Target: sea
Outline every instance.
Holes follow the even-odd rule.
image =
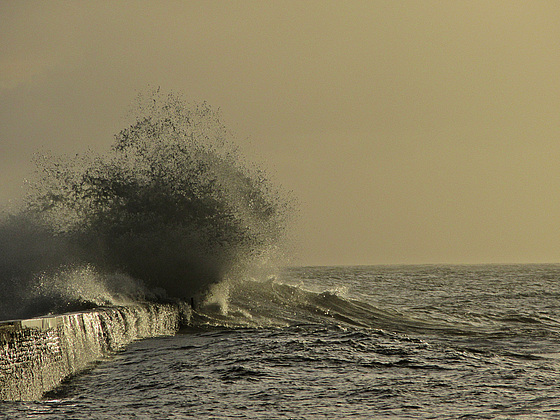
[[[69,380],[38,402],[0,402],[0,418],[9,419],[548,419],[560,418],[560,265],[401,265],[397,266],[292,267],[281,270],[273,277],[230,280],[217,285],[206,302],[196,302],[192,316],[176,335],[137,341]]]
[[[297,251],[290,248],[293,218],[297,217],[297,197],[272,182],[266,171],[241,156],[232,131],[223,126],[221,114],[205,103],[191,104],[175,94],[158,90],[140,97],[130,126],[118,132],[110,150],[72,156],[38,152],[35,157],[36,173],[26,181],[26,194],[21,205],[0,216],[0,320],[151,301],[193,301],[193,308],[177,335],[138,341],[69,380],[37,402],[0,402],[0,419],[404,419],[408,418],[539,419],[560,418],[559,370],[560,366],[560,265],[443,265],[273,268],[297,259]]]

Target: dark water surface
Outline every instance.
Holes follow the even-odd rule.
[[[216,288],[212,298],[177,336],[143,340],[73,379],[40,402],[0,403],[0,417],[43,419],[140,418],[264,419],[401,418],[551,419],[560,417],[560,394],[558,384],[560,369],[560,265],[522,265],[518,266],[398,266],[376,267],[318,267],[289,269],[276,279],[226,284]]]

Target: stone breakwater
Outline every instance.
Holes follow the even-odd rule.
[[[181,319],[185,314],[185,309],[177,305],[165,304],[141,304],[130,306],[103,308],[82,312],[20,320],[0,322],[0,400],[9,401],[34,400],[40,399],[44,393],[56,388],[64,378],[82,371],[93,363],[121,349],[134,340],[164,335],[174,335],[178,329]]]

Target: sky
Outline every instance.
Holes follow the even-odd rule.
[[[235,132],[243,153],[269,171],[273,180],[294,194],[299,210],[292,227],[295,240],[293,264],[309,265],[560,262],[560,2],[556,1],[430,1],[369,0],[365,1],[122,1],[50,2],[0,0],[0,205],[7,206],[21,198],[23,181],[33,171],[32,154],[40,149],[69,154],[107,150],[125,121],[124,115],[138,93],[152,86],[179,93],[192,102],[204,101],[221,110],[226,125]]]

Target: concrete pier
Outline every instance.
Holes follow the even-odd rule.
[[[96,310],[22,320],[4,321],[0,322],[0,400],[9,401],[38,400],[47,392],[58,386],[64,378],[82,371],[93,363],[121,349],[132,341],[143,338],[175,334],[179,327],[180,319],[183,313],[179,306],[167,304],[146,304],[129,306],[102,308]]]

